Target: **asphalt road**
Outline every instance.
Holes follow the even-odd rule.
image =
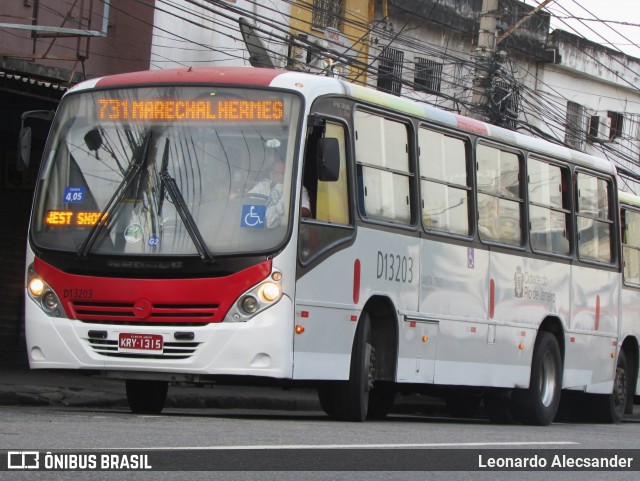
[[[441,417],[394,415],[386,420],[358,424],[333,421],[320,412],[310,411],[295,412],[216,409],[168,409],[160,416],[133,416],[124,408],[92,409],[55,406],[0,406],[0,449],[4,458],[7,451],[38,451],[42,465],[47,452],[55,454],[95,454],[98,465],[102,454],[149,456],[148,463],[162,469],[177,470],[162,473],[133,471],[102,472],[69,470],[53,472],[15,471],[0,473],[1,479],[159,479],[180,479],[251,480],[255,479],[292,480],[507,480],[637,480],[640,467],[640,421],[631,420],[615,425],[555,423],[547,427],[511,426],[494,425],[482,420],[465,420]],[[591,449],[606,449],[605,456],[635,456],[634,471],[613,471],[601,472],[569,470],[500,471],[477,467],[478,454],[484,455],[484,463],[498,452],[522,458],[540,457]],[[443,467],[448,471],[432,471]]]

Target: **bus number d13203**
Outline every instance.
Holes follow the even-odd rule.
[[[414,276],[414,261],[412,257],[378,251],[377,254],[377,278],[395,282],[412,283]]]

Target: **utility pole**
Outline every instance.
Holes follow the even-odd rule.
[[[479,120],[495,123],[500,121],[500,114],[495,110],[501,107],[495,104],[496,100],[491,98],[496,87],[496,80],[499,76],[500,68],[506,57],[506,51],[499,51],[500,43],[504,41],[527,21],[553,0],[544,0],[535,8],[517,22],[504,31],[500,37],[497,33],[498,20],[501,16],[499,9],[499,0],[483,0],[475,59],[476,65],[476,71],[473,82],[473,95],[472,99],[473,107],[472,116]],[[499,105],[502,101],[497,101]]]
[[[497,42],[496,34],[498,19],[500,15],[498,10],[499,4],[499,0],[483,0],[482,9],[479,26],[478,39],[475,58],[476,66],[476,71],[473,82],[473,94],[472,101],[474,108],[473,116],[479,120],[488,121],[488,116],[486,111],[488,106],[487,90],[492,79],[492,71]]]

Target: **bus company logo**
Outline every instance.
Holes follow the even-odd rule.
[[[40,465],[39,459],[40,455],[38,451],[9,451],[7,454],[7,468],[11,470],[20,470],[39,469]]]
[[[516,267],[516,272],[514,276],[514,296],[517,298],[523,298],[524,290],[524,275],[520,266]]]

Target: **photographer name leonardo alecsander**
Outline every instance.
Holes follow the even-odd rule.
[[[526,456],[484,457],[481,453],[478,457],[478,468],[494,468],[503,469],[516,468],[520,469],[524,468],[543,469],[547,468],[552,469],[565,469],[570,468],[585,469],[628,469],[632,468],[633,457],[623,457],[618,455],[608,456],[573,456],[565,454],[557,454],[549,458],[536,454],[532,456]]]

